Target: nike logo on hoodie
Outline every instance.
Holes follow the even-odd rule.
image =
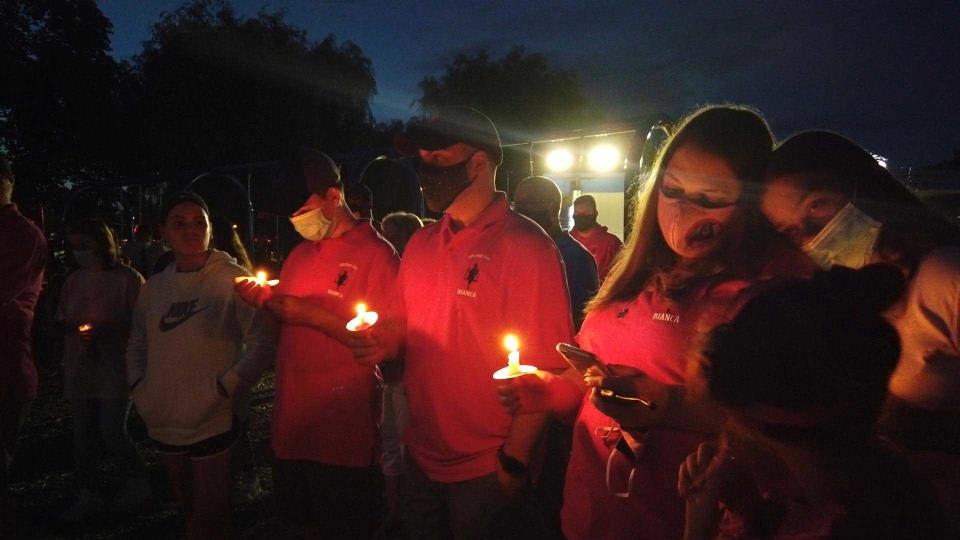
[[[172,303],[166,314],[159,320],[159,327],[160,331],[165,332],[169,331],[182,324],[198,313],[206,309],[206,306],[196,309],[196,305],[200,299],[194,299],[189,301]]]

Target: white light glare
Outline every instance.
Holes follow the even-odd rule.
[[[554,172],[562,172],[568,170],[572,167],[574,160],[574,156],[569,150],[563,149],[557,149],[548,153],[546,157],[546,164],[549,169]]]
[[[620,161],[620,154],[617,148],[608,144],[602,144],[591,149],[588,155],[588,163],[591,169],[598,172],[606,172],[614,169]]]

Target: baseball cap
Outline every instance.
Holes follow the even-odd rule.
[[[439,150],[458,143],[462,143],[484,151],[495,165],[502,163],[502,149],[499,134],[491,119],[476,109],[460,106],[440,108],[435,114],[413,120],[408,127],[408,138],[420,148],[427,150]]]
[[[185,191],[181,191],[170,196],[165,200],[161,207],[161,223],[164,223],[173,208],[182,203],[186,202],[194,204],[200,207],[209,218],[210,212],[208,205],[202,197],[193,192]]]
[[[278,214],[289,215],[299,208],[307,197],[311,194],[324,195],[330,187],[342,188],[340,169],[328,155],[318,150],[307,148],[296,148],[289,151],[281,163],[277,178],[275,196],[277,200],[275,206]]]

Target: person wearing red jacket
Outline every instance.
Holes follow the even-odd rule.
[[[0,512],[5,504],[7,481],[7,469],[12,459],[17,436],[37,391],[37,374],[32,355],[31,331],[35,308],[41,288],[46,260],[46,242],[40,229],[20,213],[12,200],[15,179],[10,163],[0,157],[0,274],[3,278],[0,287],[0,385]]]
[[[601,282],[604,280],[623,245],[620,239],[608,231],[607,227],[597,224],[598,212],[595,198],[591,195],[582,195],[573,201],[573,211],[574,227],[571,232],[571,236],[586,247],[594,257],[596,261]]]

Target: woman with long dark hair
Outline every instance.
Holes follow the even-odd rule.
[[[144,281],[140,273],[119,261],[117,244],[109,226],[100,219],[88,219],[69,225],[67,232],[69,252],[78,267],[68,275],[62,288],[56,317],[65,327],[63,364],[65,397],[70,401],[73,419],[73,448],[77,482],[79,489],[77,499],[60,517],[64,523],[77,523],[100,511],[103,505],[97,484],[99,473],[101,443],[118,459],[125,481],[114,504],[120,510],[132,510],[144,503],[152,492],[142,462],[126,431],[129,400],[124,357],[133,309]]]
[[[662,149],[649,180],[637,201],[633,233],[596,297],[587,307],[587,316],[578,337],[579,345],[610,365],[607,375],[592,367],[584,377],[525,377],[502,389],[506,406],[518,411],[546,408],[563,418],[575,417],[573,448],[567,472],[562,518],[564,534],[569,538],[677,538],[683,531],[683,503],[676,493],[676,469],[691,449],[720,429],[720,414],[698,389],[688,360],[694,344],[705,329],[729,317],[743,301],[776,276],[806,268],[802,258],[763,220],[756,191],[772,147],[772,137],[766,123],[757,113],[745,107],[718,106],[702,108],[683,119]]]

